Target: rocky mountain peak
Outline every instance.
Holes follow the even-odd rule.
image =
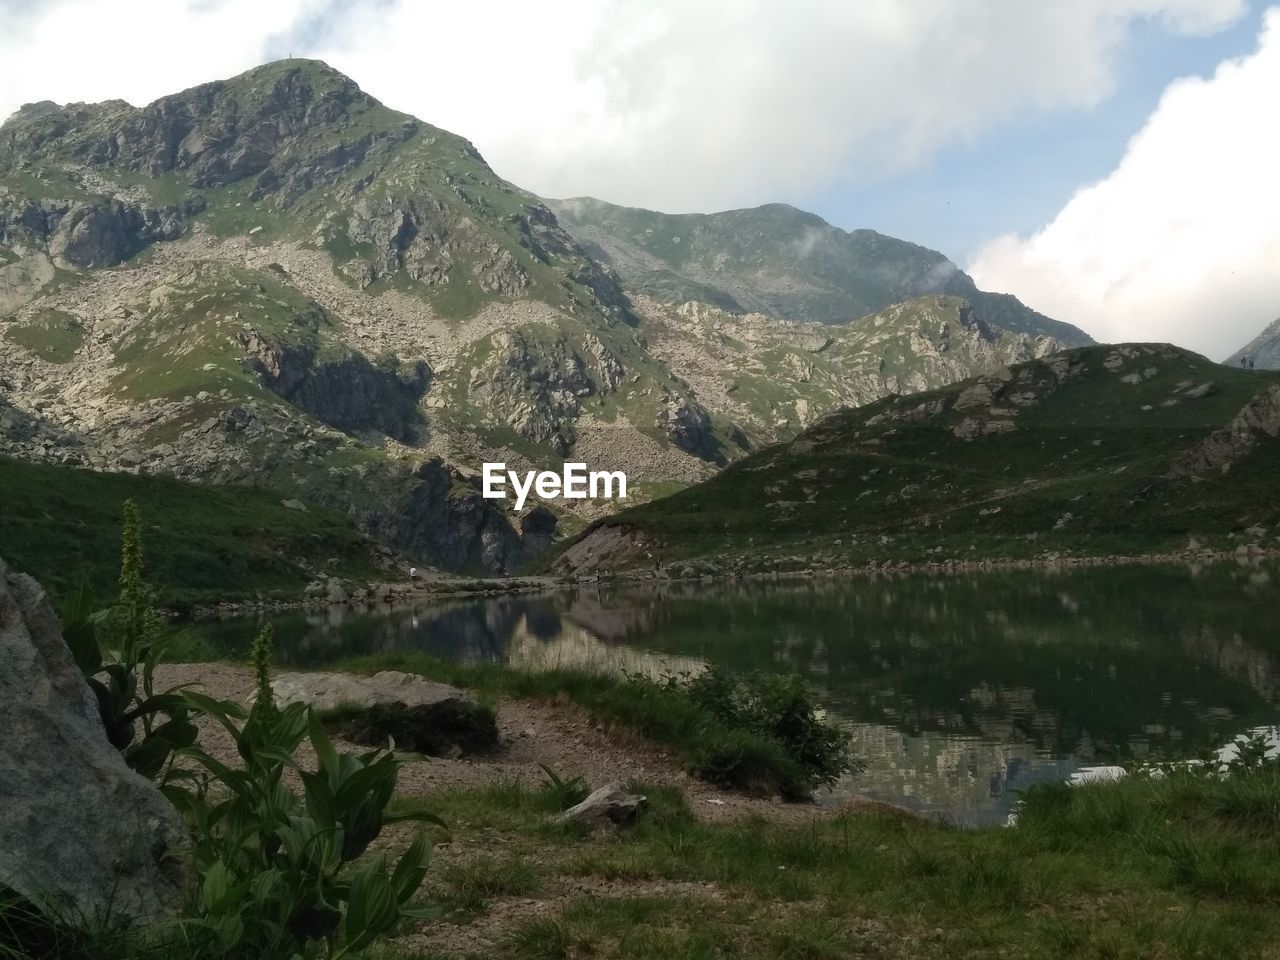
[[[155,177],[177,170],[189,171],[194,188],[228,184],[263,171],[293,138],[325,128],[340,129],[381,105],[348,78],[319,61],[287,60],[261,66],[232,79],[204,84],[136,108],[119,101],[93,105],[74,104],[62,107],[46,102],[24,108],[3,128],[7,136],[0,140],[0,167],[28,164],[39,156],[80,162],[92,167],[115,167]]]
[[[15,127],[21,124],[28,123],[57,112],[61,109],[60,105],[52,101],[47,100],[23,104],[0,125],[0,131],[11,126]]]

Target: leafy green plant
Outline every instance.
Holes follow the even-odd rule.
[[[549,765],[538,763],[545,777],[540,789],[540,796],[544,804],[553,810],[562,811],[574,806],[586,799],[590,792],[589,788],[581,776],[575,776],[567,779],[561,778]]]
[[[333,960],[363,949],[407,918],[434,915],[409,906],[425,875],[431,851],[421,830],[391,869],[385,851],[365,856],[386,825],[406,821],[442,824],[429,812],[419,809],[388,813],[401,761],[387,749],[360,755],[336,752],[315,712],[301,703],[278,707],[271,694],[267,665],[271,636],[264,631],[254,644],[259,696],[250,710],[187,691],[188,702],[223,726],[234,740],[243,768],[229,766],[195,745],[181,751],[204,771],[189,784],[171,783],[164,789],[192,825],[198,886],[191,905],[189,925],[210,937],[215,954],[263,957],[326,956]],[[319,763],[315,770],[304,769],[294,758],[303,740],[308,738]],[[304,788],[301,798],[286,781],[285,772],[294,769]]]
[[[256,636],[251,646],[250,661],[255,681],[255,705],[259,705],[260,710],[274,714],[276,710],[270,675],[270,661],[274,644],[274,631],[269,624],[263,627]]]
[[[153,780],[164,772],[175,751],[192,746],[198,733],[190,718],[188,704],[177,687],[158,692],[155,686],[155,671],[173,634],[156,610],[154,593],[144,576],[140,512],[131,499],[124,504],[119,598],[109,610],[98,612],[92,593],[83,585],[67,597],[62,612],[63,632],[75,659],[95,696],[108,740],[120,751],[131,768]]]

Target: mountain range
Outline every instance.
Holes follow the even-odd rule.
[[[467,140],[379,104],[341,74],[316,61],[288,59],[136,108],[122,102],[26,105],[0,128],[0,454],[32,461],[262,487],[345,513],[364,533],[433,564],[459,571],[509,571],[546,549],[556,524],[572,533],[611,507],[597,503],[515,516],[479,496],[476,468],[490,460],[529,470],[573,459],[628,473],[642,502],[707,479],[756,450],[795,437],[835,410],[940,387],[1091,342],[1080,330],[1041,315],[1008,296],[984,292],[939,253],[866,230],[847,232],[783,204],[709,215],[666,215],[585,199],[545,201],[499,178]]]
[[[700,301],[736,313],[759,313],[778,318],[846,325],[896,303],[932,293],[966,299],[977,318],[990,327],[1031,336],[1051,336],[1064,346],[1081,346],[1093,341],[1077,328],[1041,315],[1009,295],[980,292],[971,278],[938,252],[865,229],[846,232],[811,214],[781,203],[711,214],[672,215],[616,206],[589,197],[547,202],[566,227],[595,258],[618,272],[628,290],[671,302]]]

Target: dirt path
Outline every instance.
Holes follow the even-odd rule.
[[[496,705],[501,750],[491,756],[454,759],[434,758],[411,761],[400,770],[399,793],[420,797],[445,788],[482,785],[515,780],[533,786],[546,779],[539,764],[545,764],[563,778],[581,776],[593,789],[615,780],[640,781],[677,787],[684,792],[695,815],[708,823],[758,815],[775,822],[804,823],[864,805],[856,800],[845,806],[785,803],[775,799],[754,798],[718,789],[689,775],[670,753],[624,729],[608,727],[572,703],[502,699]],[[252,675],[246,667],[222,663],[164,665],[157,673],[158,685],[197,683],[197,690],[215,698],[246,703],[252,691]],[[201,741],[216,758],[235,764],[237,757],[231,738],[214,721],[201,720]],[[308,743],[300,751],[304,763],[314,762]]]

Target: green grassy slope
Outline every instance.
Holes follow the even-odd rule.
[[[608,567],[654,566],[650,554],[666,560],[717,558],[748,569],[842,563],[1033,557],[1055,552],[1088,555],[1161,551],[1186,546],[1191,536],[1224,547],[1256,527],[1271,528],[1280,520],[1280,492],[1273,481],[1280,466],[1280,443],[1264,441],[1226,473],[1170,477],[1176,458],[1232,419],[1258,393],[1278,380],[1274,373],[1242,373],[1168,346],[1090,347],[1012,368],[1009,382],[981,378],[929,393],[887,399],[827,418],[795,439],[746,458],[702,485],[606,519],[561,549],[555,563],[564,570],[602,567],[597,558],[610,539]]]
[[[57,598],[85,578],[100,597],[113,596],[118,571],[122,501],[132,497],[142,510],[148,574],[161,590],[163,603],[180,604],[205,599],[279,593],[296,597],[320,568],[329,574],[367,579],[383,577],[371,566],[370,545],[339,513],[311,506],[306,512],[282,506],[280,494],[261,489],[194,484],[159,477],[99,473],[71,468],[28,464],[0,457],[0,555],[12,567],[34,576]]]
[[[440,960],[461,960],[477,936],[493,930],[493,914],[514,898],[546,907],[508,927],[501,954],[516,960],[586,956],[607,960],[703,960],[832,960],[855,957],[913,960],[952,958],[1255,960],[1279,957],[1280,916],[1273,906],[1280,888],[1273,810],[1280,787],[1280,774],[1272,767],[1222,781],[1187,775],[1074,788],[1056,784],[1029,792],[1017,827],[962,830],[873,810],[788,824],[752,819],[705,823],[685,798],[656,783],[629,784],[649,797],[649,806],[634,831],[584,834],[545,825],[546,795],[518,784],[437,791],[431,806],[455,827],[455,842],[493,845],[501,837],[501,853],[453,865],[426,881],[451,913],[442,927]]]

